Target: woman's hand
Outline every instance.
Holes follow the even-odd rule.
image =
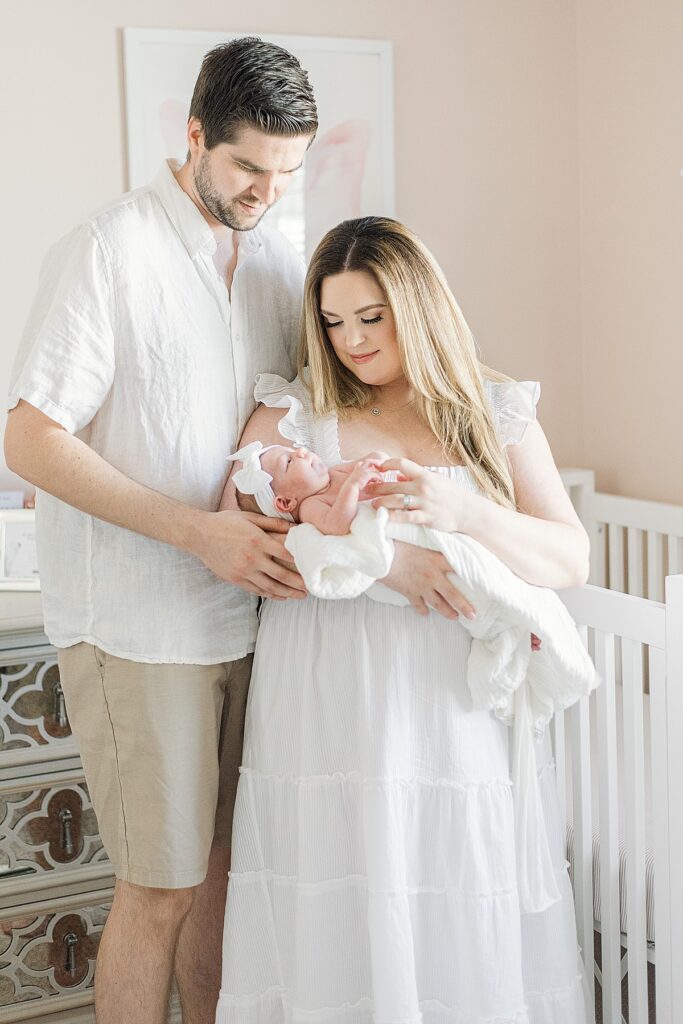
[[[372,501],[373,508],[385,507],[390,510],[390,518],[399,522],[413,523],[447,532],[459,531],[464,520],[464,506],[469,498],[469,493],[456,485],[452,480],[445,476],[427,469],[407,459],[400,458],[386,460],[381,467],[382,471],[396,470],[399,474],[398,482],[392,483],[370,484],[366,493],[378,496]]]
[[[475,609],[454,584],[452,568],[441,553],[423,549],[411,544],[396,542],[394,560],[389,574],[381,580],[382,584],[404,595],[419,614],[428,615],[430,607],[447,619],[457,619],[461,614],[470,620],[476,617]]]

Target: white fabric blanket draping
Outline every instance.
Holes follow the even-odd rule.
[[[326,599],[354,598],[363,593],[374,599],[405,605],[408,599],[376,583],[391,570],[394,539],[441,552],[453,569],[455,584],[475,608],[477,617],[472,621],[460,616],[459,623],[473,636],[468,665],[468,684],[475,708],[487,708],[513,729],[511,766],[515,812],[516,854],[520,903],[524,912],[540,912],[560,898],[552,863],[538,787],[534,746],[555,711],[564,709],[592,691],[599,679],[566,607],[552,590],[527,584],[486,548],[469,536],[389,521],[386,509],[373,510],[368,504],[361,504],[347,536],[324,535],[309,523],[292,527],[285,542],[311,594]],[[529,635],[533,632],[542,640],[541,650],[532,652]]]

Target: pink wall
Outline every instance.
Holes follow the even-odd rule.
[[[682,438],[683,336],[683,7],[681,0],[661,0],[651,5],[634,0],[579,0],[580,204],[583,392],[581,407],[585,440],[582,462],[596,468],[600,486],[608,491],[683,504]]]
[[[196,28],[391,39],[395,47],[397,212],[434,249],[474,330],[486,361],[517,377],[540,377],[544,386],[542,417],[560,463],[576,462],[581,454],[578,258],[575,14],[573,3],[430,0],[424,5],[393,0],[348,0],[343,6],[304,0],[263,0],[250,11],[198,0],[190,4],[173,0],[161,5],[150,0],[63,0],[59,5],[26,0],[4,11],[0,67],[8,82],[2,98],[6,146],[0,197],[3,233],[12,246],[2,246],[3,338],[0,353],[0,384],[5,391],[11,360],[35,286],[40,259],[48,244],[83,216],[125,189],[120,37],[121,26]]]

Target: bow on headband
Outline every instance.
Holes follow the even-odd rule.
[[[236,487],[241,493],[253,495],[258,506],[264,515],[288,520],[294,522],[293,517],[288,513],[279,511],[275,504],[275,496],[271,486],[272,476],[261,467],[260,459],[264,453],[280,445],[272,445],[264,447],[260,441],[254,441],[229,457],[227,461],[242,461],[243,467],[233,475],[232,479]]]

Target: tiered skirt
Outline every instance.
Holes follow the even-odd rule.
[[[264,607],[249,704],[244,759],[237,799],[223,961],[223,982],[216,1024],[371,1024],[584,1024],[585,1014],[571,895],[549,745],[538,746],[542,798],[562,899],[540,915],[521,915],[517,894],[508,729],[490,715],[473,709],[465,681],[469,637],[457,623],[361,598],[354,601],[269,603]]]

